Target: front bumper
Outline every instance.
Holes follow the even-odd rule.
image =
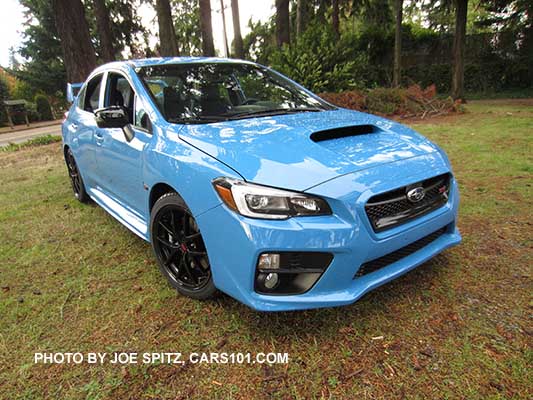
[[[392,163],[378,171],[374,169],[346,175],[316,187],[308,191],[327,198],[334,213],[330,216],[293,218],[282,221],[253,219],[241,216],[221,205],[197,217],[208,251],[215,285],[219,289],[255,309],[262,311],[281,311],[346,305],[354,302],[369,291],[396,278],[426,261],[442,251],[461,242],[461,237],[455,225],[459,198],[456,181],[452,179],[449,201],[442,207],[418,218],[384,232],[374,233],[364,211],[366,200],[375,194],[450,171],[447,163],[434,154],[414,159]],[[269,295],[259,294],[254,291],[255,270],[258,256],[262,253],[276,251],[319,251],[332,253],[334,257],[330,265],[314,286],[305,293],[297,295]],[[445,227],[444,233],[423,248],[387,266],[363,276],[353,279],[361,264],[393,252],[434,232]],[[407,171],[423,171],[405,177]],[[431,171],[427,167],[429,158],[433,160]],[[416,169],[417,163],[426,167]]]

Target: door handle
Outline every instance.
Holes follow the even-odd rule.
[[[71,129],[75,131],[76,130],[78,129],[78,124],[74,123],[71,123],[70,126]]]

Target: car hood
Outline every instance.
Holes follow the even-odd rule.
[[[407,127],[392,121],[365,113],[341,109],[321,112],[305,112],[294,114],[236,120],[210,124],[194,125],[186,125],[179,132],[180,138],[229,166],[239,173],[246,181],[277,187],[303,191],[318,184],[345,174],[437,151],[437,147],[423,137]]]

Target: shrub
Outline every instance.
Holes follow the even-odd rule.
[[[451,98],[443,99],[438,99],[435,84],[424,89],[417,85],[412,85],[406,89],[396,88],[379,88],[363,91],[348,91],[340,93],[323,93],[319,95],[327,101],[340,107],[384,115],[396,115],[404,117],[425,117],[431,115],[441,115],[453,112],[463,112],[461,104],[453,101]]]
[[[404,94],[402,89],[376,88],[368,92],[366,98],[366,108],[371,112],[388,115],[391,114],[399,114],[405,101]]]
[[[269,62],[273,68],[315,92],[348,90],[357,87],[361,87],[365,85],[363,72],[368,69],[368,60],[364,51],[354,51],[352,46],[348,46],[336,39],[334,33],[329,25],[312,24],[306,30],[296,41],[272,52]]]
[[[366,103],[366,97],[363,92],[357,91],[352,90],[338,93],[321,93],[320,96],[325,100],[333,104],[346,108],[356,110],[366,110],[365,101]]]
[[[37,113],[39,114],[40,120],[45,121],[53,120],[53,117],[51,108],[50,103],[48,99],[45,95],[41,94],[37,94],[39,95],[36,95],[34,101],[35,101],[36,109]]]
[[[22,99],[28,101],[34,101],[35,93],[35,89],[31,87],[29,83],[25,81],[21,80],[17,80],[10,94],[12,99],[16,100],[20,100]]]

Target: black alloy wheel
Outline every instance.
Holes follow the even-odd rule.
[[[211,297],[217,292],[213,283],[207,251],[201,234],[194,218],[182,199],[177,193],[168,193],[159,198],[153,208],[151,215],[151,238],[152,246],[161,270],[171,285],[184,295],[197,299],[205,299]]]
[[[69,147],[65,154],[65,158],[68,171],[71,182],[72,188],[75,196],[80,202],[85,203],[89,201],[89,197],[87,193],[80,173],[74,157]]]

